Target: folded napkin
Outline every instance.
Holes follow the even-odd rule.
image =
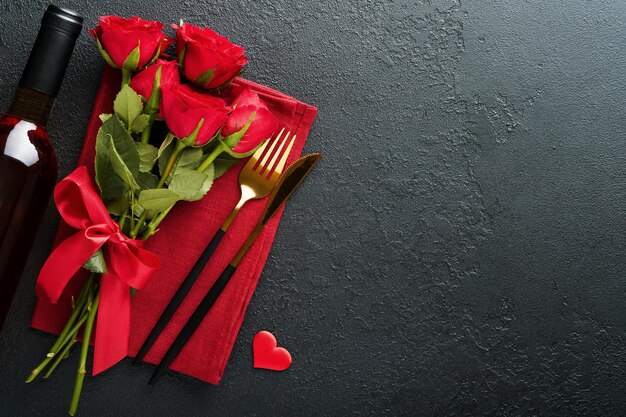
[[[144,290],[138,291],[132,303],[131,333],[129,351],[135,355],[174,293],[237,202],[240,196],[238,178],[243,163],[239,163],[218,179],[203,200],[193,203],[179,202],[160,226],[160,231],[147,242],[145,248],[160,256],[162,264],[160,269]],[[249,303],[269,254],[282,213],[282,208],[266,226],[249,251],[215,305],[170,368],[216,385],[222,376]],[[264,207],[266,199],[249,202],[240,212],[182,305],[145,358],[147,362],[158,363],[203,297],[238,250],[254,227]],[[261,96],[279,120],[279,125],[298,135],[287,162],[293,162],[301,153],[317,109],[269,88],[238,77],[233,84],[233,89],[249,86]],[[86,165],[93,176],[96,134],[101,124],[98,114],[112,112],[112,102],[120,84],[119,72],[107,67],[104,72],[88,127],[79,164]],[[60,332],[71,311],[71,297],[78,294],[87,274],[81,271],[73,278],[56,306],[41,298],[37,302],[31,324],[34,328],[53,333]],[[63,222],[59,228],[55,241],[55,247],[74,231]]]

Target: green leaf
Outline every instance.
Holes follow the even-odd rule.
[[[175,138],[172,134],[168,134],[165,138],[158,150],[157,157],[160,158],[165,151],[174,140]]]
[[[125,182],[114,172],[111,165],[110,146],[110,141],[109,137],[119,137],[129,135],[117,117],[112,117],[102,124],[98,132],[96,140],[95,175],[96,182],[100,189],[102,197],[104,201],[113,200],[117,200],[124,197],[129,189]],[[131,143],[133,138],[130,138]]]
[[[83,266],[86,269],[92,272],[102,274],[106,274],[107,270],[105,261],[103,253],[101,249],[98,249],[87,261]]]
[[[194,84],[201,86],[206,88],[206,87],[210,82],[215,72],[215,69],[209,69],[204,72],[194,80]]]
[[[108,120],[112,117],[112,114],[100,114],[99,117],[102,123],[106,122]]]
[[[125,212],[128,207],[130,206],[130,202],[126,196],[121,197],[121,198],[113,200],[109,200],[105,203],[108,212],[114,215],[120,215]]]
[[[210,165],[204,172],[198,172],[194,170],[190,170],[175,174],[168,188],[174,191],[179,195],[181,200],[190,201],[196,201],[203,198],[211,188],[215,178],[215,173],[214,166]]]
[[[173,175],[191,171],[195,172],[195,170],[201,163],[203,157],[202,148],[191,148],[189,147],[184,149],[181,153],[175,166],[166,182],[169,184],[173,179]],[[162,155],[159,159],[159,170],[161,177],[166,169],[165,168],[170,157],[174,151],[175,146],[170,146]]]
[[[202,172],[207,176],[200,191],[202,194],[202,196],[206,195],[209,190],[210,190],[215,179],[215,169],[213,164],[212,164],[204,171]]]
[[[150,172],[157,158],[158,150],[155,146],[146,143],[138,142],[136,144],[139,157],[139,172]]]
[[[136,144],[117,116],[113,116],[101,126],[96,139],[96,158],[95,162],[96,174],[96,181],[101,190],[102,197],[105,202],[112,200],[118,200],[126,196],[129,189],[139,189],[136,180],[139,170],[139,157]]]
[[[114,110],[117,115],[124,123],[128,130],[130,130],[135,120],[143,111],[143,103],[140,95],[139,95],[128,85],[124,85],[114,100]]]
[[[182,200],[190,201],[194,201],[198,200],[204,196],[203,190],[203,185],[207,179],[208,175],[203,172],[198,172],[194,170],[189,170],[174,174],[168,188],[177,193]]]
[[[161,153],[158,157],[159,175],[163,176],[167,164],[170,157],[174,151],[175,147],[174,143],[170,142],[170,146],[165,147],[162,152],[161,150],[162,148],[158,149]]]
[[[203,153],[201,148],[186,148],[182,152],[176,167],[176,172],[184,170],[195,170],[200,163],[203,157]]]
[[[109,136],[110,144],[110,154],[111,166],[113,170],[129,187],[132,191],[136,191],[140,188],[134,176],[139,174],[135,174],[131,171],[115,147],[113,136]]]
[[[140,41],[138,40],[138,44],[136,48],[128,55],[123,64],[122,67],[127,70],[132,72],[136,70],[139,62],[140,54]]]
[[[108,141],[107,136],[111,136],[116,149],[125,164],[134,175],[139,171],[139,156],[136,144],[129,133],[125,129],[119,118],[115,116],[102,125],[99,133],[103,133],[105,141]]]
[[[135,118],[130,127],[131,132],[139,133],[143,132],[148,126],[150,122],[150,115],[146,114],[141,114]]]
[[[154,189],[157,187],[158,181],[158,177],[155,175],[149,172],[139,172],[138,178],[138,182],[141,189],[143,190],[150,189]]]
[[[213,164],[215,172],[215,179],[221,177],[227,170],[238,162],[238,159],[232,157],[227,154],[222,153],[221,155],[214,160]]]
[[[154,189],[144,190],[139,193],[138,204],[146,210],[150,210],[154,212],[160,212],[166,210],[180,199],[179,198],[178,194],[171,190],[162,188],[160,189]]]

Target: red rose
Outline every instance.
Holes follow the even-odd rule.
[[[88,32],[97,40],[105,59],[109,63],[116,67],[132,71],[138,68],[142,68],[160,52],[164,51],[173,41],[162,33],[163,24],[156,21],[146,21],[135,16],[127,19],[116,16],[101,16],[99,25]],[[137,62],[133,60],[126,62],[128,57],[139,46],[139,54]]]
[[[228,136],[233,135],[242,130],[251,121],[249,126],[241,138],[233,147],[232,151],[238,153],[245,153],[251,151],[263,141],[272,137],[278,126],[278,121],[265,104],[253,90],[248,87],[241,92],[235,100],[233,104],[235,108],[230,114],[221,132],[227,143],[228,141]]]
[[[159,86],[160,89],[176,86],[180,84],[180,77],[177,62],[159,59],[152,65],[151,65],[141,72],[132,78],[130,85],[137,93],[141,95],[147,100],[149,100],[153,91],[156,74],[160,66],[161,70],[161,74]],[[163,105],[161,100],[161,104],[158,117],[163,119]]]
[[[186,78],[203,88],[218,88],[228,83],[241,72],[242,67],[247,63],[247,59],[244,55],[244,48],[230,42],[227,38],[220,35],[208,28],[202,28],[189,24],[184,24],[181,26],[171,25],[177,30],[176,37],[177,54],[183,66],[183,72]]]
[[[203,119],[203,123],[195,139],[195,146],[202,146],[210,141],[225,122],[230,109],[222,99],[214,97],[208,94],[196,91],[188,85],[162,87],[163,101],[163,111],[168,129],[179,139],[183,139],[191,135]]]

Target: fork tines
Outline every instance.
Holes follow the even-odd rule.
[[[296,139],[296,135],[293,135],[290,140],[291,131],[287,131],[286,133],[283,127],[272,141],[271,139],[258,150],[254,155],[259,161],[253,169],[262,175],[267,171],[267,177],[269,178],[273,172],[282,173],[291,150]],[[283,133],[285,134],[283,138]],[[270,143],[272,144],[268,147]]]

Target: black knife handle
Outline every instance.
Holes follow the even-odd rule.
[[[194,265],[189,273],[179,287],[177,291],[170,301],[141,347],[134,359],[133,364],[135,365],[143,359],[159,336],[160,334],[170,321],[206,265],[225,234],[225,232],[219,229]]]
[[[229,264],[200,303],[187,322],[157,367],[150,380],[148,385],[154,385],[181,351],[209,311],[225,287],[237,268]]]

